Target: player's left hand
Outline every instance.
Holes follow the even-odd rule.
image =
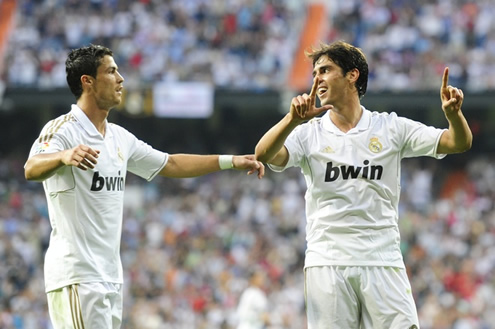
[[[461,109],[464,97],[462,90],[458,88],[448,85],[448,77],[449,69],[450,68],[446,67],[443,74],[442,85],[440,90],[440,94],[442,105],[442,109],[447,116],[458,113]]]
[[[234,169],[243,170],[248,170],[248,176],[256,172],[259,179],[263,177],[265,173],[265,168],[263,163],[255,159],[255,155],[237,155],[239,156],[234,156],[232,161]]]

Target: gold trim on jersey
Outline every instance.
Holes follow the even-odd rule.
[[[72,121],[76,121],[75,117],[70,113],[64,115],[62,119],[56,119],[51,121],[44,134],[40,135],[39,140],[40,143],[45,142],[49,142],[53,137],[56,132],[67,122]]]
[[[82,310],[80,302],[80,299],[78,291],[78,286],[79,285],[75,284],[69,286],[69,297],[70,309],[72,317],[73,324],[75,329],[84,329],[84,322],[82,316]]]
[[[124,158],[122,153],[120,149],[120,147],[118,147],[117,150],[118,157],[121,163],[122,162],[124,161]]]

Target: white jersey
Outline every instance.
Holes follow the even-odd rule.
[[[307,245],[305,267],[330,265],[353,266],[391,266],[403,268],[404,264],[400,248],[400,236],[398,226],[398,208],[400,193],[400,162],[403,157],[429,156],[441,158],[445,155],[437,155],[437,147],[441,134],[445,131],[408,119],[399,117],[394,113],[386,113],[370,112],[363,107],[363,114],[357,126],[346,133],[338,129],[332,122],[328,113],[297,127],[287,138],[285,145],[289,153],[289,159],[285,168],[269,165],[273,171],[282,171],[290,167],[300,167],[307,183],[307,191],[305,195],[307,224],[306,229]]]
[[[30,157],[42,153],[51,153],[73,148],[83,143],[100,152],[95,168],[85,171],[73,166],[63,166],[52,176],[42,182],[47,196],[49,215],[52,228],[49,245],[45,258],[45,288],[47,292],[72,284],[84,282],[100,282],[123,283],[123,273],[120,255],[120,243],[122,227],[124,187],[127,170],[150,181],[168,162],[168,154],[156,150],[140,140],[123,128],[107,122],[105,136],[101,135],[82,110],[73,104],[69,113],[47,123],[31,148]]]
[[[264,291],[256,287],[248,287],[242,294],[240,298],[239,304],[237,309],[238,323],[237,329],[263,329],[265,326],[264,315],[267,311],[268,305],[268,300]]]

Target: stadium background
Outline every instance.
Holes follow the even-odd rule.
[[[169,152],[212,153],[251,153],[259,137],[286,113],[291,96],[310,87],[309,63],[300,57],[305,48],[320,41],[345,40],[362,48],[370,61],[369,89],[361,103],[371,110],[390,111],[439,127],[445,127],[438,94],[443,67],[451,67],[451,84],[463,88],[466,99],[463,107],[474,134],[473,149],[466,154],[452,155],[443,160],[417,159],[403,161],[400,221],[402,244],[423,329],[486,329],[495,327],[495,213],[494,118],[495,24],[491,21],[495,10],[493,1],[450,1],[368,0],[364,1],[200,0],[128,1],[106,0],[0,0],[0,279],[0,328],[30,329],[49,328],[43,284],[42,265],[49,234],[46,204],[41,184],[25,182],[22,168],[31,144],[46,121],[67,111],[74,100],[65,86],[64,63],[68,49],[95,42],[112,48],[124,79],[127,95],[123,106],[113,111],[109,117],[155,147]],[[176,180],[159,178],[148,184],[129,174],[127,181],[122,254],[126,278],[124,328],[234,328],[234,309],[252,268],[262,268],[270,278],[267,291],[270,302],[271,328],[305,328],[302,271],[304,252],[304,181],[296,170],[277,175],[269,171],[261,182],[237,172],[224,172],[195,179]],[[188,86],[194,81],[214,96],[200,105],[194,88],[181,112],[185,117],[170,117],[156,111],[156,86]],[[187,117],[210,104],[211,112],[200,118]]]

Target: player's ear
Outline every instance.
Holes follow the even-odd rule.
[[[84,89],[84,86],[88,86],[88,87],[92,85],[94,78],[89,75],[82,75],[81,78],[81,84],[83,87]]]
[[[346,78],[348,79],[349,83],[354,84],[356,83],[360,75],[359,69],[355,68],[346,73]]]

